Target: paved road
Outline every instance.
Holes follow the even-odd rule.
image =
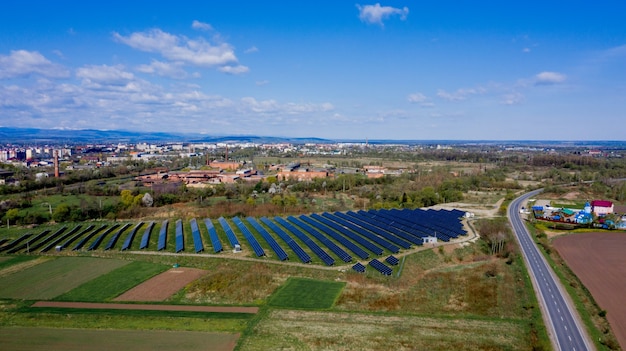
[[[514,200],[509,207],[508,213],[509,219],[520,244],[538,298],[543,307],[544,320],[554,346],[555,350],[579,351],[584,350],[595,350],[594,345],[590,342],[586,331],[569,300],[564,297],[566,293],[549,265],[548,265],[532,239],[520,217],[519,210],[523,202],[541,192],[541,189],[526,194]]]

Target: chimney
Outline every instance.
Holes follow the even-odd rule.
[[[59,178],[59,165],[58,154],[58,150],[54,150],[54,174],[55,178]]]
[[[225,160],[227,163],[228,161],[228,146],[226,145]]]

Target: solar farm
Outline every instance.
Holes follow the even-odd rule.
[[[346,349],[378,350],[387,347],[377,342],[382,332],[387,342],[437,350],[454,349],[521,349],[528,344],[525,312],[524,290],[519,288],[521,273],[509,273],[495,280],[483,273],[492,264],[485,261],[473,262],[478,247],[458,245],[470,239],[462,221],[465,212],[457,210],[402,209],[319,213],[279,217],[254,217],[159,219],[137,222],[95,222],[26,230],[0,243],[0,278],[4,284],[0,296],[18,307],[7,322],[21,327],[52,325],[63,328],[59,334],[80,340],[92,329],[109,328],[113,324],[117,330],[144,330],[207,331],[220,334],[223,339],[208,341],[207,347],[218,350],[219,340],[237,340],[220,349],[230,351],[237,345],[239,350],[296,349]],[[32,328],[33,344],[23,349],[37,350],[36,340],[45,330]],[[257,316],[236,312],[236,308],[257,308]],[[165,311],[142,311],[152,301]],[[199,308],[213,308],[231,312],[200,313]],[[82,309],[63,307],[62,303],[83,304]],[[39,299],[57,307],[36,306]],[[498,262],[501,272],[511,268],[502,261]],[[12,341],[9,333],[0,337],[0,342]],[[89,303],[105,305],[103,310],[90,307]],[[496,340],[489,336],[494,334],[510,336]],[[493,304],[496,290],[502,296]],[[467,339],[476,332],[482,336]],[[197,312],[175,311],[182,308]],[[465,318],[464,314],[480,317]],[[455,330],[441,334],[440,330]],[[436,238],[438,245],[430,244]]]
[[[71,227],[64,226],[54,231],[44,230],[38,233],[26,233],[0,246],[0,253],[38,253],[42,254],[69,251],[81,252],[90,251],[159,251],[179,253],[207,253],[224,256],[226,250],[261,259],[285,261],[332,266],[340,264],[352,264],[354,271],[364,272],[368,267],[384,275],[391,275],[398,260],[392,255],[422,245],[427,237],[436,237],[438,241],[446,242],[467,234],[460,220],[465,213],[458,210],[406,210],[380,210],[340,212],[282,217],[240,218],[236,216],[230,219],[221,217],[216,220],[205,218],[199,221],[195,218],[185,221],[178,219],[172,224],[170,220],[164,220],[160,224],[153,222],[78,225]]]

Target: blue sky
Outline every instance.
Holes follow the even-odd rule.
[[[211,135],[255,135],[354,139],[539,140],[625,140],[626,97],[626,3],[621,1],[572,2],[444,1],[394,1],[372,2],[334,1],[184,1],[32,1],[5,1],[0,12],[0,126],[77,129],[98,129],[203,133]]]

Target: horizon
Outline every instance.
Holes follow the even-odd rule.
[[[530,2],[521,7],[512,4],[484,1],[477,3],[417,3],[413,1],[355,2],[305,2],[292,6],[272,2],[218,3],[177,2],[176,6],[140,1],[129,3],[114,0],[104,4],[33,0],[7,3],[0,17],[0,126],[63,130],[99,130],[159,133],[256,136],[340,140],[554,141],[574,142],[620,141],[626,106],[626,26],[622,18],[626,4],[606,1],[592,6],[578,3],[563,5]]]

